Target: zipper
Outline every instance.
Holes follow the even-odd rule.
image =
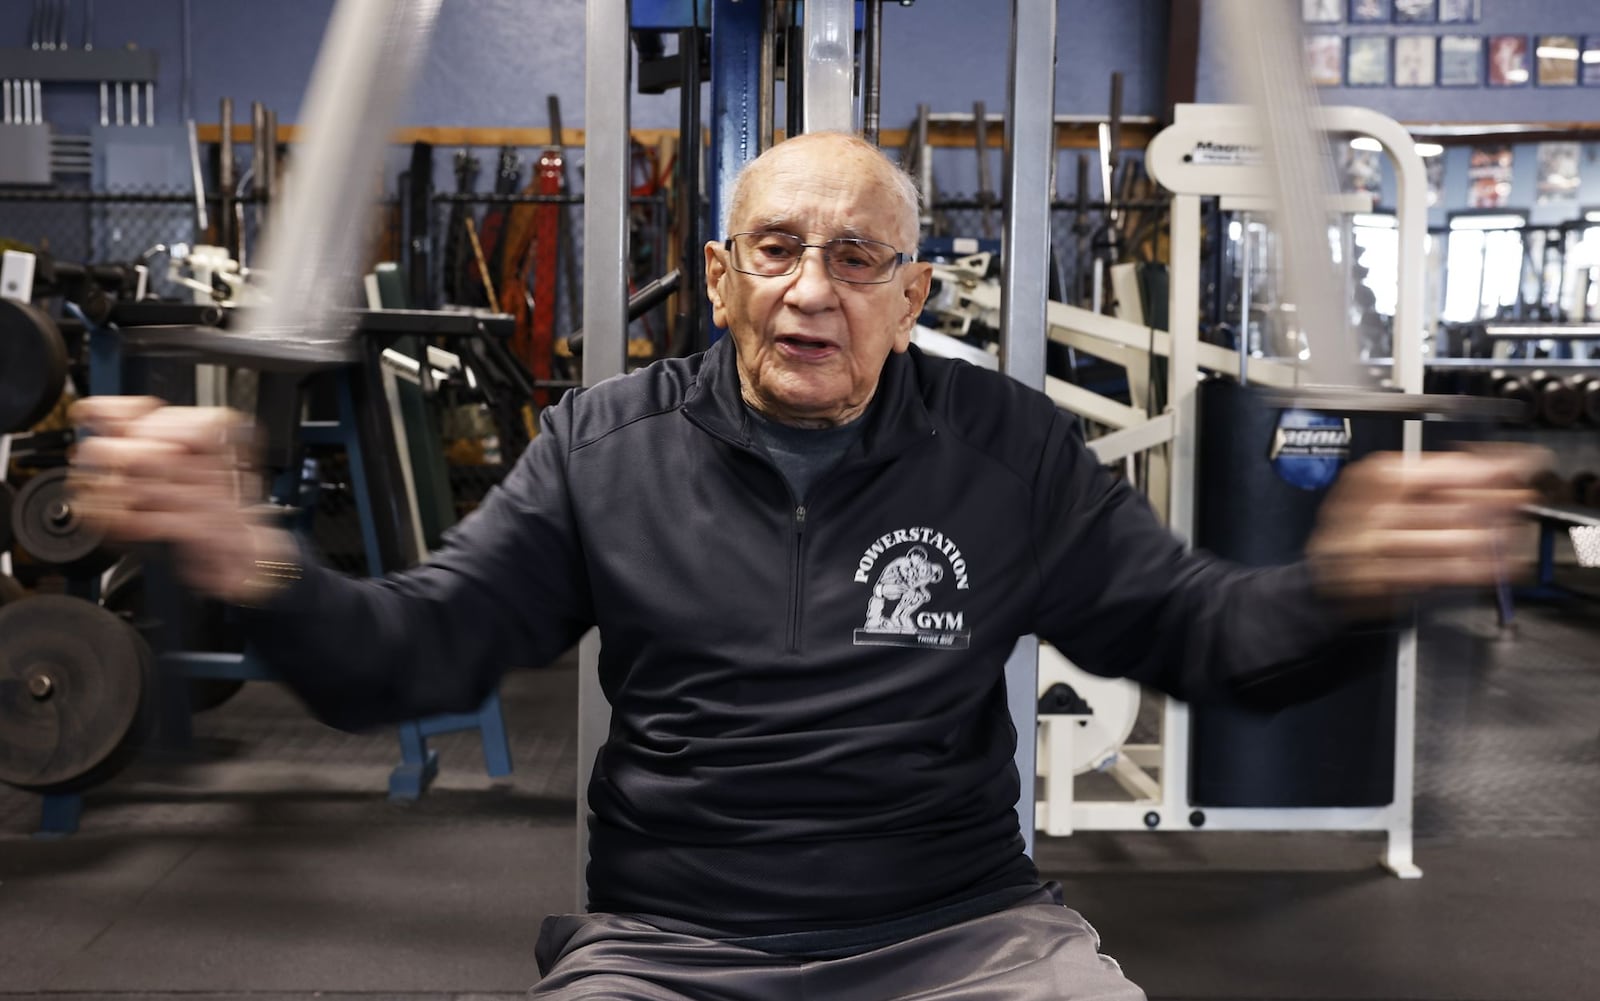
[[[797,504],[793,513],[793,526],[791,552],[791,570],[789,620],[789,632],[788,649],[790,653],[800,653],[800,636],[802,609],[803,577],[803,536],[807,511],[804,504]]]

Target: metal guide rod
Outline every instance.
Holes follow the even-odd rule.
[[[218,181],[220,204],[217,225],[217,241],[231,257],[236,253],[234,224],[234,190],[236,182],[234,168],[233,102],[231,98],[223,97],[220,101],[220,124],[218,168]]]
[[[1310,342],[1308,366],[1312,381],[1327,385],[1350,385],[1359,377],[1355,346],[1332,267],[1325,208],[1330,194],[1337,191],[1325,137],[1315,129],[1315,97],[1311,93],[1301,57],[1300,30],[1287,5],[1249,0],[1224,0],[1218,5],[1224,34],[1242,49],[1231,63],[1236,91],[1255,110],[1268,141],[1263,148],[1272,193],[1278,209],[1276,225],[1283,250],[1288,299],[1295,304],[1295,324]]]
[[[805,0],[803,11],[804,23],[803,131],[810,132],[835,130],[852,131],[854,127],[853,101],[855,0]]]
[[[1012,0],[1012,28],[1005,137],[1004,217],[1001,236],[1004,277],[1001,304],[1001,355],[1003,371],[1028,386],[1042,391],[1045,383],[1045,338],[1050,241],[1048,203],[1050,166],[1052,161],[1056,4]],[[1027,850],[1031,853],[1034,837],[1035,730],[1037,715],[1037,637],[1022,637],[1005,665],[1008,703],[1018,737],[1015,761],[1022,782],[1017,811]]]
[[[711,144],[707,174],[707,195],[710,206],[712,235],[724,235],[729,200],[738,171],[761,152],[758,117],[763,4],[728,0],[714,0],[712,7],[710,100],[711,108]],[[790,87],[798,72],[791,55],[787,71]]]
[[[776,80],[776,36],[787,15],[787,0],[775,0],[761,5],[762,19],[760,30],[759,76],[757,113],[758,149],[764,151],[773,145],[774,136]]]
[[[203,234],[209,225],[206,205],[203,173],[201,168],[195,121],[190,120],[186,123],[186,127],[191,173],[191,178],[194,189],[196,212],[196,232],[198,238],[203,239]]]
[[[281,342],[301,358],[344,358],[348,330],[329,330],[330,309],[344,303],[354,282],[358,245],[366,233],[372,181],[378,175],[399,103],[404,99],[437,16],[442,0],[340,0],[333,13],[308,86],[301,122],[306,139],[297,149],[296,180],[285,197],[274,201],[262,253],[256,255],[267,278],[265,306],[250,312],[244,336]]]
[[[862,101],[862,133],[867,142],[877,144],[879,139],[880,121],[881,87],[882,0],[865,0],[861,83]]]
[[[584,384],[592,385],[623,372],[626,358],[628,229],[630,144],[629,97],[632,88],[630,43],[631,3],[627,0],[588,0],[586,17],[584,262],[583,273],[583,326],[586,333],[582,364]],[[586,873],[588,854],[588,784],[595,757],[606,736],[610,711],[599,681],[600,636],[592,629],[580,642],[578,746],[576,895],[581,909],[587,902]]]

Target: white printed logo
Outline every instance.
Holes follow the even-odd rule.
[[[875,540],[860,559],[854,581],[872,585],[864,625],[853,633],[855,645],[880,645],[923,648],[968,649],[971,631],[965,627],[963,612],[925,608],[933,601],[935,586],[952,582],[956,591],[968,589],[969,583],[966,563],[958,547],[941,533],[925,528],[896,530]],[[889,557],[878,569],[877,565],[883,557]]]

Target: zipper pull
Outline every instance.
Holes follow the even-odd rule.
[[[796,507],[794,514],[795,526],[797,534],[803,533],[806,515],[806,509],[804,505],[800,505]]]

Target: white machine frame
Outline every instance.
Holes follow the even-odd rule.
[[[1238,353],[1199,341],[1201,199],[1219,195],[1226,207],[1254,211],[1271,209],[1260,193],[1270,189],[1259,130],[1251,108],[1232,105],[1186,105],[1176,108],[1175,122],[1152,140],[1145,161],[1152,176],[1172,192],[1171,229],[1170,334],[1054,303],[1050,307],[1050,337],[1128,367],[1131,381],[1152,353],[1170,358],[1167,413],[1152,416],[1064,384],[1048,388],[1059,405],[1117,430],[1090,443],[1102,460],[1108,462],[1171,441],[1168,500],[1171,528],[1182,537],[1193,538],[1197,437],[1195,406],[1200,370],[1237,372]],[[1397,655],[1394,798],[1388,806],[1352,808],[1197,808],[1189,802],[1189,708],[1165,698],[1160,743],[1126,745],[1108,770],[1133,798],[1127,801],[1083,801],[1073,797],[1073,776],[1058,764],[1071,760],[1071,735],[1071,717],[1040,717],[1043,791],[1038,803],[1039,830],[1055,836],[1082,830],[1299,830],[1384,831],[1389,836],[1381,864],[1401,877],[1420,877],[1412,852],[1415,724],[1416,630],[1408,629],[1401,638]],[[1323,107],[1320,125],[1329,134],[1367,135],[1379,140],[1394,163],[1399,184],[1400,277],[1394,332],[1394,384],[1404,392],[1421,393],[1423,369],[1423,262],[1426,231],[1425,173],[1409,134],[1395,121],[1365,108]],[[1299,374],[1292,365],[1252,358],[1249,378],[1272,386],[1294,385]],[[1402,446],[1409,455],[1420,451],[1420,423],[1406,421]]]

